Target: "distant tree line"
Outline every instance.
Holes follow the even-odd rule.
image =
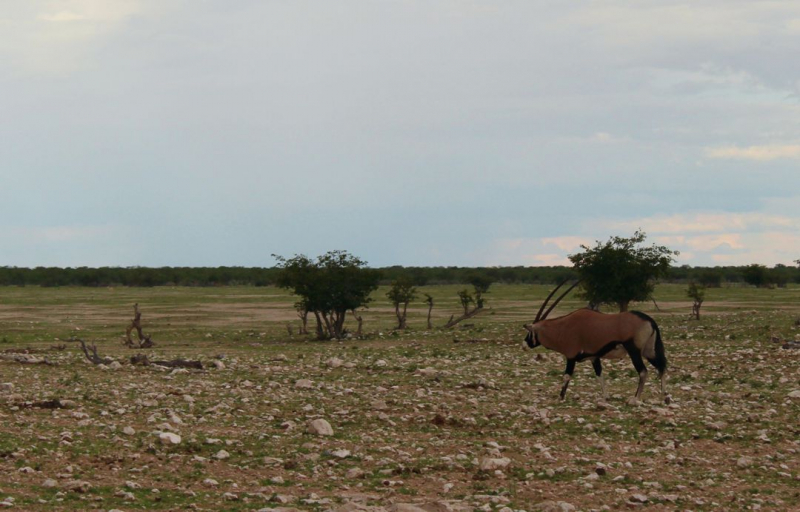
[[[222,286],[237,285],[264,286],[277,284],[279,268],[239,267],[109,267],[91,268],[87,267],[69,268],[47,267],[25,268],[0,266],[0,286],[40,286],[44,287],[71,286],[105,287],[112,286],[146,287],[159,286]],[[477,276],[492,283],[511,284],[552,284],[577,277],[574,268],[563,266],[535,267],[412,267],[392,266],[377,269],[380,274],[380,284],[387,285],[399,280],[408,282],[415,286],[442,284],[463,285],[473,284]],[[661,278],[661,282],[686,283],[694,282],[710,288],[731,284],[784,287],[789,283],[800,283],[800,266],[777,265],[771,268],[754,264],[745,266],[708,267],[672,266],[667,274]]]

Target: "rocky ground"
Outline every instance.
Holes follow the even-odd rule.
[[[25,355],[22,347],[5,345],[0,367],[0,506],[29,510],[367,510],[428,511],[611,510],[638,508],[657,510],[788,510],[800,508],[800,351],[782,346],[798,332],[788,312],[759,315],[744,311],[709,316],[699,323],[682,316],[661,317],[670,365],[671,405],[662,403],[654,377],[647,385],[643,404],[627,404],[638,382],[629,361],[606,364],[609,399],[603,403],[589,363],[579,364],[566,401],[557,401],[564,361],[556,353],[522,350],[519,322],[497,322],[451,333],[414,331],[380,339],[337,342],[269,341],[255,332],[242,334],[243,342],[223,346],[198,344],[169,353],[202,359],[204,370],[171,369],[128,365],[131,352],[111,343],[99,344],[101,353],[119,360],[109,365],[89,364],[77,344],[60,340],[36,343]],[[143,352],[157,359],[164,347]],[[43,359],[53,364],[27,364]]]

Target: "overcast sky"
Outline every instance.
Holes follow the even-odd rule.
[[[800,256],[800,8],[798,0],[623,1],[337,0],[1,0],[0,5],[0,265],[272,266],[271,253],[317,255],[332,249],[346,249],[374,265],[560,265],[584,243],[631,235],[640,226],[652,240],[682,251],[678,265],[790,264]]]

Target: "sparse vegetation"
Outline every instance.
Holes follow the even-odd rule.
[[[0,447],[0,502],[11,497],[19,510],[202,509],[254,510],[279,506],[320,511],[351,503],[359,494],[368,506],[442,502],[468,510],[485,507],[534,510],[544,501],[567,501],[579,509],[599,508],[624,509],[640,494],[655,508],[704,510],[753,508],[788,510],[800,507],[797,486],[800,465],[798,437],[800,350],[784,348],[770,338],[793,339],[799,334],[800,289],[719,288],[704,305],[701,320],[689,320],[685,285],[661,285],[655,290],[662,312],[642,307],[660,323],[670,359],[669,384],[674,403],[665,408],[653,381],[646,385],[642,407],[625,404],[637,377],[626,360],[607,362],[608,404],[598,408],[599,390],[590,366],[579,365],[566,402],[557,401],[564,363],[556,353],[521,350],[522,324],[530,319],[551,286],[492,285],[491,305],[496,314],[475,316],[473,326],[459,330],[460,343],[453,343],[453,331],[424,331],[429,307],[423,301],[409,303],[407,322],[413,329],[389,335],[397,320],[385,286],[374,291],[365,318],[364,340],[312,344],[287,338],[285,323],[297,319],[293,296],[278,288],[0,288],[0,334],[8,340],[2,350],[46,350],[52,367],[1,361],[0,419],[4,426]],[[128,365],[130,351],[118,343],[135,302],[147,305],[147,326],[159,334],[159,344],[147,353],[152,360],[202,359],[204,371]],[[419,286],[437,302],[432,319],[440,326],[459,305],[456,286]],[[77,343],[55,351],[48,350],[78,334],[106,357],[125,363],[116,371],[87,363]],[[319,418],[329,420],[333,436],[309,435],[307,422]],[[579,308],[583,302],[569,296],[558,311]],[[160,439],[159,432],[181,435],[179,445]]]

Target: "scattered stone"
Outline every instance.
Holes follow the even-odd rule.
[[[332,427],[328,421],[322,418],[313,420],[308,423],[308,432],[315,435],[324,436],[333,436],[334,434]]]
[[[131,436],[135,435],[136,431],[132,427],[128,426],[127,426],[122,429],[123,434],[130,436]]]
[[[225,460],[229,458],[230,458],[230,454],[226,450],[222,449],[224,450],[219,450],[214,456],[216,459],[221,460]]]
[[[295,384],[295,388],[300,389],[309,389],[313,388],[313,383],[311,380],[307,379],[298,379]]]
[[[365,477],[365,473],[362,469],[358,468],[352,468],[346,472],[346,478],[351,479],[360,479]]]
[[[177,445],[181,443],[181,436],[177,434],[169,432],[162,432],[158,434],[160,440],[162,444],[171,445]]]
[[[511,461],[510,459],[505,457],[499,458],[493,458],[485,457],[480,460],[479,467],[480,471],[491,471],[500,470],[504,469],[510,465]]]
[[[325,364],[330,368],[337,368],[343,365],[344,361],[336,357],[331,357],[333,358],[328,359]]]
[[[542,512],[573,512],[577,509],[573,505],[567,502],[561,501],[545,501],[536,505],[536,510]]]
[[[92,489],[92,485],[89,482],[80,480],[70,480],[64,483],[63,488],[69,491],[83,494],[87,492]]]

